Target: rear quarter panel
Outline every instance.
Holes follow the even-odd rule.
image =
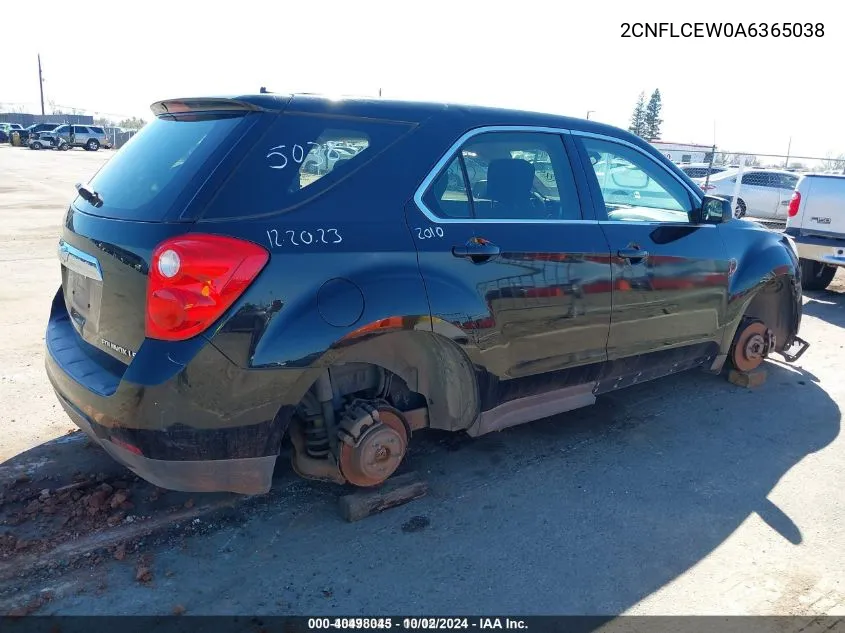
[[[361,329],[386,319],[405,318],[402,328],[431,330],[428,299],[418,266],[416,251],[404,214],[404,207],[428,167],[430,142],[415,130],[336,186],[299,208],[265,217],[227,222],[197,222],[195,230],[233,235],[259,243],[270,251],[270,262],[231,311],[208,336],[232,361],[247,368],[312,368],[332,363],[330,350]]]

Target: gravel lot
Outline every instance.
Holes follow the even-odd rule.
[[[845,309],[845,280],[840,273],[830,291],[806,296],[802,336],[813,345],[796,367],[769,361],[767,384],[752,392],[696,371],[602,398],[594,407],[472,441],[438,433],[416,440],[408,466],[427,476],[431,493],[421,500],[353,524],[343,522],[336,509],[337,488],[295,480],[283,463],[272,495],[252,501],[224,519],[185,519],[163,536],[136,542],[127,554],[111,550],[48,577],[20,577],[0,582],[0,606],[8,609],[47,589],[51,599],[37,602],[39,613],[84,614],[209,614],[332,613],[337,614],[454,613],[845,614],[845,515],[845,447],[840,435]],[[0,470],[7,486],[16,468],[33,473],[98,472],[109,463],[99,449],[85,448],[56,403],[43,371],[43,334],[49,305],[60,279],[55,253],[61,219],[74,182],[86,179],[113,154],[108,151],[37,152],[0,145],[0,303],[0,424]]]

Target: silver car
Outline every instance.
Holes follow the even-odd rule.
[[[97,151],[100,147],[111,148],[111,141],[102,127],[89,125],[75,125],[66,124],[56,128],[52,132],[65,139],[71,147],[81,147],[89,151]]]

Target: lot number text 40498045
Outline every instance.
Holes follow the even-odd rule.
[[[309,630],[332,629],[343,629],[357,631],[382,629],[387,630],[416,631],[455,629],[462,630],[528,630],[525,620],[517,618],[483,617],[477,618],[455,617],[411,617],[389,618],[379,617],[377,618],[308,618],[308,626]]]

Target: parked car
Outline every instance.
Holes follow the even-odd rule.
[[[806,290],[822,290],[828,287],[835,275],[837,268],[845,266],[845,175],[804,174],[799,180],[789,205],[786,233],[794,239],[799,254],[802,285]]]
[[[730,167],[722,165],[711,165],[708,163],[691,163],[679,165],[680,169],[688,176],[693,179],[698,178],[705,178],[709,174],[711,175],[729,170]]]
[[[741,185],[736,206],[736,215],[741,218],[747,215],[754,218],[780,221],[785,222],[787,218],[787,208],[800,175],[783,170],[761,169],[748,169],[743,172]],[[711,195],[720,196],[733,200],[737,170],[729,170],[710,176],[705,192]],[[705,180],[701,178],[696,181],[703,186]]]
[[[263,94],[156,102],[153,119],[89,180],[69,203],[58,250],[63,278],[51,305],[46,334],[46,371],[62,406],[75,423],[119,461],[153,484],[176,490],[266,492],[283,442],[290,443],[293,469],[302,476],[366,487],[379,484],[396,471],[414,434],[429,428],[479,435],[591,404],[602,394],[688,369],[752,371],[774,352],[795,361],[809,345],[798,336],[802,302],[798,258],[788,237],[732,216],[727,200],[706,195],[679,169],[644,140],[612,126],[560,116],[475,107],[362,99],[330,100],[315,96]],[[360,150],[322,174],[305,174],[308,157],[342,141]],[[527,155],[544,164],[542,182]]]
[[[28,145],[28,143],[30,136],[36,133],[53,130],[61,124],[48,122],[46,123],[38,123],[27,126],[24,130],[20,131],[22,145]]]
[[[80,147],[90,151],[97,151],[101,147],[110,148],[112,144],[110,139],[103,128],[99,126],[83,125],[73,125],[67,124],[56,128],[54,132],[66,140],[71,147]]]
[[[24,129],[20,124],[14,123],[0,122],[0,142],[10,142],[11,136],[11,132],[16,131],[20,132]]]
[[[48,149],[57,149],[63,151],[70,149],[70,147],[66,140],[51,130],[46,132],[40,132],[30,135],[28,143],[29,148],[33,150]]]

